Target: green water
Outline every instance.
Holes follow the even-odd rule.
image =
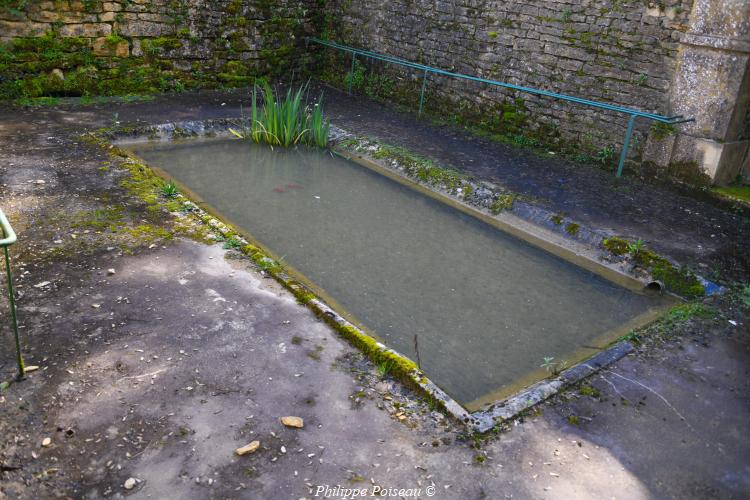
[[[131,148],[149,163],[162,168],[316,284],[392,348],[415,359],[414,335],[418,334],[421,365],[426,374],[462,405],[514,384],[539,368],[545,356],[563,359],[636,316],[663,305],[661,299],[628,291],[366,168],[324,152],[309,150],[275,150],[237,140],[215,140],[180,144],[144,145]]]

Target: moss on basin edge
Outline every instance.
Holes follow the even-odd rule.
[[[654,279],[661,281],[669,291],[686,298],[695,298],[705,295],[705,288],[697,276],[686,266],[677,267],[665,258],[643,246],[641,241],[632,242],[622,237],[613,237],[602,240],[602,247],[611,254],[617,256],[624,256],[635,264],[648,271]]]

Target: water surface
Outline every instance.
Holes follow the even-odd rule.
[[[426,374],[457,401],[473,409],[479,400],[528,380],[547,355],[559,360],[596,352],[591,345],[627,322],[665,305],[660,298],[634,293],[515,238],[453,208],[357,164],[316,150],[276,150],[238,140],[213,140],[179,144],[144,145],[131,148],[149,163],[158,167],[189,188],[322,289],[389,346],[415,360],[414,335],[419,335],[419,358]]]

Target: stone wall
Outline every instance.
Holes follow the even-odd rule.
[[[663,164],[673,161],[697,161],[716,183],[725,184],[733,181],[743,163],[746,182],[750,183],[750,163],[748,152],[750,141],[750,0],[696,0],[690,17],[689,30],[682,36],[677,71],[670,87],[670,102],[675,113],[696,117],[696,122],[685,124],[680,133],[661,142],[661,155],[652,156],[654,160]]]
[[[730,36],[747,40],[748,32],[742,21],[750,3],[745,0],[659,0],[655,2],[611,0],[406,0],[362,1],[338,0],[328,4],[328,19],[334,19],[332,37],[348,44],[458,72],[640,109],[665,115],[682,114],[699,118],[693,126],[655,127],[645,119],[636,121],[635,147],[631,150],[632,159],[648,158],[663,166],[676,162],[705,164],[701,154],[674,154],[668,144],[684,134],[701,135],[703,123],[730,110],[743,115],[737,86],[726,89],[733,97],[707,111],[703,95],[690,91],[691,79],[705,79],[704,87],[718,80],[714,65],[728,63],[727,59],[695,61],[687,68],[685,39],[710,17],[722,28],[735,24]],[[488,124],[500,133],[522,134],[531,140],[578,153],[608,164],[616,162],[625,133],[628,116],[494,87],[436,76],[430,78],[427,107],[446,117],[457,112],[466,122]],[[397,87],[412,89],[400,95],[416,103],[421,75],[407,70],[390,70],[377,66],[376,72],[389,71]],[[739,145],[729,172],[737,172],[743,154]],[[685,105],[686,100],[674,90],[681,85],[691,97],[693,105]],[[748,131],[736,128],[735,140],[747,143]],[[748,66],[741,61],[726,71],[742,74]],[[709,3],[715,4],[712,12],[695,15]],[[716,173],[712,166],[704,169],[716,179]],[[723,183],[732,175],[728,173],[720,178]],[[722,4],[734,4],[733,11]]]
[[[190,87],[246,85],[261,75],[278,76],[297,68],[311,68],[302,37],[311,34],[449,70],[669,115],[683,114],[697,119],[694,123],[666,128],[638,119],[630,159],[646,159],[666,170],[696,164],[716,182],[726,183],[735,178],[743,161],[749,170],[748,152],[750,129],[750,0],[327,0],[0,0],[0,99],[54,95],[121,94],[177,90]],[[562,151],[612,168],[618,157],[628,116],[476,83],[432,76],[427,87],[427,110],[520,142]],[[423,75],[400,69],[363,66],[349,79],[366,92],[416,105]],[[330,54],[317,72],[342,84],[350,62],[343,57],[336,66]]]
[[[0,97],[32,97],[44,95],[116,94],[180,89],[189,86],[246,84],[259,75],[279,73],[288,69],[299,58],[299,41],[312,30],[313,0],[154,0],[76,1],[0,0]]]

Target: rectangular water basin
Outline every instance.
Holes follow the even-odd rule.
[[[546,356],[571,364],[597,352],[620,335],[652,318],[671,301],[665,297],[630,290],[536,247],[391,178],[356,163],[325,152],[303,148],[293,150],[275,149],[239,140],[212,139],[187,142],[129,145],[131,150],[196,195],[216,213],[264,247],[297,273],[340,313],[391,348],[418,361],[427,376],[471,412],[546,376],[540,366]],[[415,334],[419,353],[415,352]]]

